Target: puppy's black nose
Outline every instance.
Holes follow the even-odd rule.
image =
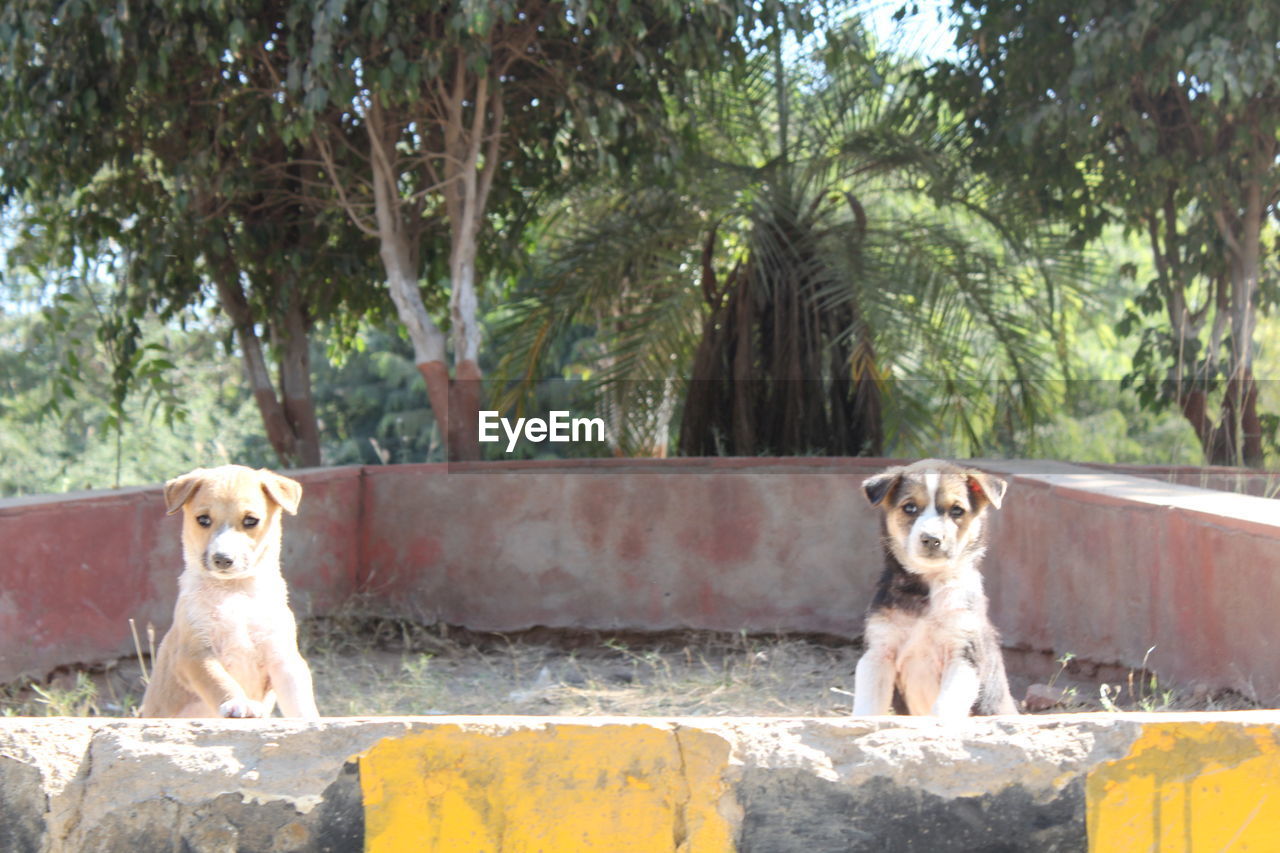
[[[211,562],[216,570],[225,570],[231,568],[234,562],[233,558],[223,553],[218,553],[212,554]]]
[[[932,551],[940,549],[941,541],[938,537],[928,534],[921,534],[921,543],[925,549]]]

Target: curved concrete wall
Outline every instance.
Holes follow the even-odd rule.
[[[1114,474],[1124,474],[1171,483],[1269,498],[1280,498],[1280,472],[1223,466],[1185,466],[1088,464],[1087,467]]]
[[[180,516],[166,517],[161,486],[0,501],[0,682],[24,675],[42,675],[62,664],[108,660],[134,652],[128,619],[134,619],[145,647],[145,626],[152,622],[161,632],[170,624],[181,565]],[[348,598],[357,588],[359,531],[357,505],[362,477],[360,468],[339,468],[305,473],[305,515],[286,521],[285,564],[292,591],[303,612],[322,612]]]
[[[858,485],[878,464],[861,460],[676,460],[640,462],[602,460],[580,465],[495,465],[405,466],[370,472],[365,488],[366,580],[368,588],[395,608],[421,618],[501,631],[540,625],[653,630],[690,627],[723,630],[826,632],[856,636],[878,565],[875,553],[878,525]]]
[[[1198,684],[1236,689],[1271,708],[1280,700],[1280,656],[1274,654],[1280,631],[1273,609],[1280,589],[1280,502],[1061,465],[1005,462],[992,465],[1012,474],[1018,491],[996,521],[987,576],[993,612],[1008,641],[1034,649],[1073,652],[1086,659],[1137,667],[1145,661],[1167,682],[1186,687]]]
[[[487,630],[514,630],[538,625],[649,630],[676,628],[859,634],[863,610],[880,567],[877,519],[860,494],[860,480],[887,464],[883,459],[586,460],[576,463],[494,463],[346,468],[295,472],[305,488],[300,514],[285,523],[285,567],[299,612],[323,613],[358,592],[383,610]],[[1008,644],[1126,666],[1139,666],[1153,645],[1149,664],[1176,683],[1238,688],[1265,703],[1276,702],[1280,684],[1273,602],[1280,597],[1280,504],[1270,499],[1234,495],[1062,464],[993,462],[985,466],[1011,477],[1007,502],[996,518],[986,566],[993,618]],[[167,626],[180,565],[177,519],[165,519],[159,487],[53,498],[0,501],[0,680],[132,653],[128,619]]]
[[[1077,715],[970,719],[945,725],[926,718],[846,719],[673,719],[421,718],[318,721],[139,721],[0,719],[0,848],[9,853],[150,853],[154,851],[520,851],[850,853],[862,851],[1270,850],[1280,836],[1280,715],[1273,711],[1210,715]]]

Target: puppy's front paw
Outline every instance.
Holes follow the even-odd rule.
[[[247,699],[231,699],[219,705],[219,714],[225,718],[261,718],[267,716],[263,704]]]

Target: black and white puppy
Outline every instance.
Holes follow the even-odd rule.
[[[1000,507],[1007,483],[984,472],[929,458],[904,467],[893,467],[864,481],[863,489],[870,504],[881,508],[885,566],[868,611],[864,636],[866,649],[855,670],[854,715],[888,714],[892,706],[914,715],[929,714],[945,717],[1018,713],[1008,685],[997,632],[991,624],[979,564],[984,553],[986,513]]]

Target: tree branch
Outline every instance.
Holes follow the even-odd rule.
[[[378,229],[359,213],[357,205],[348,197],[344,183],[338,179],[337,167],[327,140],[319,134],[315,134],[313,138],[330,182],[338,197],[340,205],[355,226],[363,233],[369,236],[378,236]]]

